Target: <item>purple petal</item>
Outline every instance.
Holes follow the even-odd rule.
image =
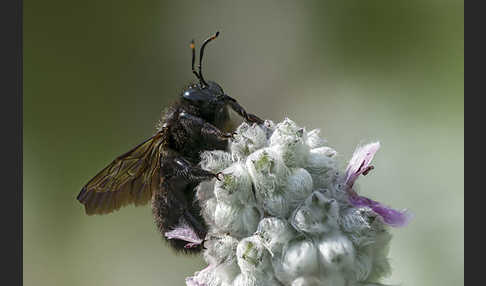
[[[407,225],[411,218],[412,218],[412,214],[406,210],[399,211],[383,205],[380,203],[365,197],[357,195],[356,193],[349,196],[349,201],[353,206],[358,207],[368,207],[372,209],[376,213],[382,217],[385,224],[395,227],[399,227]]]
[[[361,147],[357,148],[348,164],[345,175],[345,183],[347,187],[346,189],[349,195],[349,202],[356,207],[369,207],[376,213],[383,218],[384,223],[391,226],[398,227],[407,225],[412,216],[407,210],[397,211],[378,202],[362,196],[359,196],[352,188],[352,187],[357,179],[361,174],[365,175],[374,168],[370,164],[375,154],[381,146],[379,142],[374,142]]]
[[[371,143],[361,147],[358,147],[355,151],[347,167],[345,177],[345,184],[352,187],[357,178],[362,174],[366,175],[373,167],[369,165],[375,154],[380,147],[380,142],[374,142],[376,143]]]
[[[176,227],[176,228],[171,231],[165,233],[166,238],[169,239],[176,239],[185,241],[189,242],[185,245],[185,248],[189,248],[196,247],[202,243],[204,239],[200,239],[194,231],[187,223],[183,222]]]

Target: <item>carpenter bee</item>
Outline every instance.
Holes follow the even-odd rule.
[[[255,115],[249,113],[234,99],[225,93],[220,85],[215,82],[205,80],[202,73],[202,60],[206,45],[218,36],[218,32],[204,41],[200,49],[198,71],[194,69],[195,55],[195,46],[192,40],[190,45],[192,52],[192,72],[199,81],[183,90],[178,101],[165,112],[154,135],[119,157],[101,171],[84,186],[76,199],[83,204],[87,215],[110,213],[128,204],[144,205],[151,201],[154,219],[159,231],[174,249],[186,253],[198,253],[202,248],[201,244],[207,233],[207,227],[200,213],[201,209],[195,199],[195,188],[202,181],[214,178],[220,179],[220,173],[216,174],[202,169],[198,166],[201,152],[207,150],[223,150],[227,148],[228,140],[232,138],[234,129],[229,116],[229,107],[249,123],[263,124],[263,120]],[[199,242],[188,244],[189,239],[184,238],[183,234],[169,240],[166,234],[177,229],[186,230],[198,236]]]

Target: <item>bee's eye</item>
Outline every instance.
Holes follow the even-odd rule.
[[[193,103],[200,104],[204,102],[210,101],[212,97],[207,91],[205,93],[203,90],[199,89],[193,89],[191,88],[186,90],[182,93],[182,97],[186,100],[187,100]]]

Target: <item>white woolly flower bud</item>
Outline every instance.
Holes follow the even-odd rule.
[[[280,254],[285,244],[293,238],[296,234],[295,230],[291,226],[287,221],[276,217],[269,217],[261,220],[258,226],[256,234],[260,237],[262,241],[265,246],[270,252],[272,256]]]
[[[319,136],[320,134],[320,129],[314,129],[310,131],[307,134],[306,144],[312,149],[315,148],[324,147],[327,142],[327,141]]]
[[[236,131],[236,134],[231,142],[230,146],[231,154],[237,158],[240,159],[244,158],[255,151],[266,146],[267,144],[267,131],[261,127],[256,124],[250,125],[247,123],[242,123]]]
[[[214,197],[214,182],[215,181],[212,180],[208,181],[204,181],[199,184],[196,188],[196,200],[201,203],[202,203]]]
[[[309,172],[312,176],[314,183],[314,188],[325,188],[330,184],[336,179],[338,174],[337,169],[337,163],[335,159],[336,151],[329,147],[318,147],[310,150],[310,154],[305,164],[305,167]]]
[[[291,286],[319,286],[323,285],[321,281],[318,279],[314,277],[300,277],[292,281],[292,283]]]
[[[250,176],[243,163],[238,162],[234,164],[223,170],[224,178],[220,181],[216,181],[214,188],[214,194],[218,201],[224,202],[230,204],[254,204],[254,195],[252,191],[252,184]]]
[[[370,275],[372,268],[372,258],[369,254],[369,253],[368,249],[363,249],[357,253],[355,262],[354,267],[352,270],[353,273],[356,281],[365,281]]]
[[[281,122],[275,125],[273,129],[274,129],[272,134],[269,140],[271,145],[276,145],[281,143],[285,140],[284,138],[288,136],[296,136],[297,133],[302,133],[303,129],[303,128],[299,127],[296,123],[288,118],[286,118]],[[299,136],[302,137],[302,135]]]
[[[216,234],[209,234],[206,239],[204,243],[205,249],[204,254],[204,258],[211,264],[220,264],[226,261],[232,260],[236,260],[236,250],[238,243],[237,239],[229,235],[224,234],[220,235]]]
[[[292,204],[293,210],[297,206],[311,194],[313,189],[313,180],[311,175],[306,169],[302,168],[297,168],[292,170],[290,174],[287,178],[287,180],[283,188],[283,192],[285,196]]]
[[[214,227],[216,223],[215,222],[215,210],[218,204],[217,199],[213,197],[209,199],[200,203],[200,204],[202,208],[201,213],[206,223],[212,227]]]
[[[238,240],[228,235],[208,235],[208,236],[204,244],[206,249],[203,254],[206,261],[208,261],[213,267],[212,271],[202,271],[198,274],[199,280],[204,280],[209,285],[230,285],[234,279],[240,272],[236,257],[236,249],[238,244]]]
[[[239,266],[242,273],[262,274],[271,269],[270,253],[268,251],[264,246],[261,240],[258,236],[253,236],[242,239],[238,245],[236,250],[236,254]]]
[[[304,168],[291,169],[284,185],[276,191],[270,194],[262,195],[263,199],[264,208],[270,215],[284,218],[288,218],[293,210],[306,198],[312,193],[313,187],[313,183],[311,175]]]
[[[270,138],[270,147],[277,152],[287,166],[292,168],[302,166],[308,157],[310,148],[305,144],[307,135],[304,129],[297,126],[294,122],[287,118],[281,123],[277,124],[276,128],[271,137]]]
[[[275,269],[275,273],[279,281],[280,281],[286,285],[290,285],[292,281],[300,277],[317,277],[319,274],[319,262],[318,251],[314,243],[310,240],[303,237],[296,237],[289,242],[284,249],[281,258],[276,257],[272,260]]]
[[[295,210],[290,219],[290,221],[293,227],[302,232],[312,234],[317,234],[326,233],[338,228],[337,222],[338,216],[338,205],[336,200],[326,198],[321,192],[315,191]]]
[[[341,228],[348,236],[354,244],[358,247],[365,246],[374,243],[376,235],[377,228],[381,226],[374,224],[372,228],[372,224],[377,218],[376,214],[372,212],[369,208],[349,208],[343,212],[339,219],[339,224]]]
[[[288,118],[277,124],[267,120],[261,125],[243,123],[236,131],[235,138],[230,144],[229,151],[207,151],[202,153],[200,166],[205,170],[224,173],[221,181],[213,180],[203,182],[196,188],[196,198],[201,208],[201,213],[210,230],[206,238],[204,256],[209,266],[186,280],[188,286],[380,286],[380,279],[390,272],[390,265],[387,258],[391,236],[387,230],[387,226],[401,226],[406,224],[410,217],[408,212],[394,210],[380,203],[357,194],[354,188],[355,182],[361,174],[365,175],[374,168],[369,164],[381,144],[373,143],[357,148],[345,172],[339,171],[335,150],[327,146],[325,140],[320,137],[317,129],[307,132]],[[187,248],[203,241],[185,224],[180,228],[168,233],[167,237],[188,240]]]
[[[263,205],[264,210],[267,215],[280,217],[287,218],[292,210],[291,207],[291,202],[287,200],[283,193],[279,192],[274,192],[276,193],[269,194],[264,197],[260,194],[259,198]]]
[[[344,269],[352,269],[354,265],[355,259],[355,250],[351,242],[347,237],[339,233],[335,233],[331,235],[322,236],[317,242],[317,246],[319,250],[321,266],[325,269],[329,271],[340,271]]]
[[[374,243],[368,246],[370,252],[369,253],[372,260],[372,268],[370,273],[366,280],[372,282],[376,282],[382,277],[389,275],[391,271],[391,267],[387,257],[389,249],[389,243],[391,239],[391,234],[385,231],[377,232],[376,238]]]
[[[214,217],[214,227],[221,232],[226,232],[236,237],[244,237],[250,235],[256,231],[258,224],[262,217],[262,215],[257,207],[251,204],[247,206],[235,205],[229,204],[222,202],[218,202],[216,206]]]
[[[231,165],[233,161],[230,153],[224,151],[218,150],[214,150],[212,151],[205,151],[201,153],[201,160],[200,165],[202,169],[216,173],[221,171]]]
[[[233,283],[233,286],[264,286],[266,282],[264,282],[266,277],[264,276],[257,276],[249,274],[240,273],[236,278]]]
[[[257,200],[267,212],[274,215],[283,214],[288,212],[290,207],[280,191],[281,188],[285,182],[290,171],[279,156],[272,150],[268,148],[264,148],[256,151],[249,156],[246,161],[246,166],[251,176]]]
[[[238,275],[234,281],[232,286],[281,286],[281,282],[280,284],[274,277],[262,274],[261,274],[242,273]]]

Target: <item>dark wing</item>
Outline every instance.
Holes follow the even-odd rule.
[[[83,187],[77,198],[85,206],[85,210],[88,215],[97,214],[106,214],[119,209],[123,206],[132,203],[136,205],[143,205],[150,201],[154,190],[158,189],[161,183],[160,164],[161,157],[164,156],[167,146],[167,138],[165,130],[163,130],[137,146],[128,152],[118,157],[109,165],[101,171]]]

